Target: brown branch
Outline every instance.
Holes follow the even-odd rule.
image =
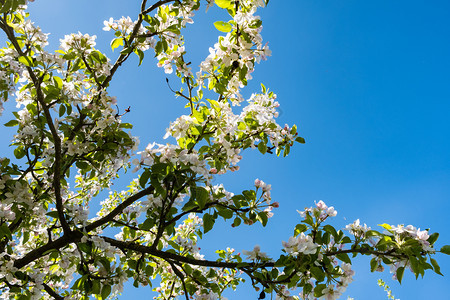
[[[124,209],[136,201],[144,196],[153,193],[154,188],[151,186],[131,196],[124,201],[108,214],[102,218],[80,229],[80,231],[71,231],[65,234],[61,237],[29,252],[22,257],[14,262],[14,267],[19,269],[25,266],[31,262],[42,257],[45,252],[62,248],[72,243],[78,243],[81,239],[83,235],[82,232],[89,232],[113,220],[115,216],[123,212]]]
[[[85,65],[87,69],[92,75],[96,84],[98,85],[96,86],[100,86],[101,84],[98,80],[97,76],[96,75],[95,70],[93,70],[87,61],[84,55],[84,53],[83,53],[81,58]]]
[[[25,67],[36,89],[37,100],[43,108],[44,114],[52,136],[55,148],[55,161],[53,167],[53,185],[55,192],[56,201],[55,205],[58,213],[58,217],[65,233],[70,232],[70,228],[65,218],[63,209],[61,191],[61,176],[60,172],[61,166],[61,140],[55,127],[48,107],[44,100],[44,94],[41,88],[41,81],[36,75],[31,67],[27,66]],[[24,56],[25,54],[18,43],[14,33],[14,29],[8,25],[4,19],[2,28],[20,56]]]
[[[129,228],[136,231],[140,231],[149,232],[153,234],[155,234],[156,233],[150,230],[145,230],[141,228],[134,226],[118,220],[112,220],[112,222]]]
[[[378,256],[389,256],[394,257],[400,259],[405,259],[409,257],[406,255],[398,254],[394,253],[396,249],[392,249],[386,252],[377,251],[368,249],[364,249],[360,248],[358,249],[352,249],[342,250],[331,252],[325,252],[324,255],[329,256],[334,256],[338,254],[345,254],[352,253],[350,254],[357,253],[365,255],[363,254],[372,254]]]
[[[80,229],[84,232],[89,232],[111,221],[118,215],[123,212],[124,209],[139,199],[154,192],[154,186],[150,186],[143,190],[142,190],[128,198],[120,204],[118,206],[105,216],[98,220]]]
[[[160,32],[152,32],[154,33],[149,33],[138,35],[137,34],[136,38],[145,38],[152,37],[156,35],[160,34]]]
[[[58,300],[64,300],[65,298],[61,296],[52,289],[51,287],[44,283],[43,285],[46,292],[55,299]]]
[[[42,257],[45,252],[62,248],[66,246],[71,243],[75,243],[80,241],[82,236],[83,236],[81,232],[71,232],[68,234],[66,234],[52,242],[50,242],[25,254],[22,258],[15,260],[14,267],[19,269],[25,266],[31,262]]]
[[[149,13],[150,12],[163,5],[170,2],[174,2],[177,0],[160,0],[151,6],[147,9],[146,10],[142,10],[142,14],[144,15]],[[142,4],[146,5],[144,3]],[[145,2],[147,1],[143,1]]]
[[[175,274],[179,277],[182,284],[183,289],[185,294],[185,299],[188,300],[189,300],[189,296],[188,292],[186,288],[185,279],[184,281],[185,276],[183,274],[175,265],[171,260],[166,260],[170,265]]]
[[[104,236],[99,236],[111,245],[123,250],[132,250],[140,253],[144,253],[159,257],[165,260],[172,260],[198,266],[211,267],[223,268],[242,269],[248,267],[258,268],[265,267],[274,267],[276,262],[267,262],[261,263],[247,262],[241,263],[218,261],[200,260],[189,257],[176,254],[169,252],[158,250],[151,247],[142,245],[134,242],[130,242],[120,241]]]

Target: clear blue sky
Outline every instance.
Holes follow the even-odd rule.
[[[231,229],[230,224],[218,225],[200,244],[208,258],[214,258],[213,250],[230,246],[238,251],[252,249],[255,243],[274,256],[280,253],[281,241],[288,239],[300,218],[296,210],[313,205],[314,200],[322,200],[338,209],[338,214],[333,223],[339,229],[358,218],[372,227],[382,223],[413,225],[440,232],[439,247],[450,242],[450,141],[450,1],[349,1],[271,0],[269,6],[259,12],[263,21],[263,36],[273,50],[273,56],[256,68],[253,81],[245,90],[244,96],[258,91],[261,82],[276,93],[281,104],[280,123],[297,124],[306,144],[295,147],[287,159],[263,156],[256,151],[245,151],[240,171],[217,179],[231,191],[237,192],[252,186],[254,179],[259,178],[273,185],[273,200],[281,203],[268,227],[254,226]],[[122,109],[131,106],[131,112],[124,119],[135,124],[133,133],[141,138],[142,146],[154,141],[162,141],[168,123],[184,112],[182,100],[175,99],[165,85],[165,74],[157,67],[152,55],[149,51],[147,59],[139,69],[135,59],[128,61],[112,82],[110,94],[117,96]],[[113,34],[101,30],[104,20],[129,15],[134,18],[141,2],[115,0],[75,1],[39,0],[31,4],[32,18],[47,32],[51,32],[51,47],[55,48],[59,39],[65,34],[78,31],[98,35],[97,46],[114,60],[118,53],[111,54],[108,45]],[[406,274],[402,285],[392,281],[388,272],[371,274],[369,270],[369,257],[362,257],[354,262],[356,276],[346,295],[362,300],[386,299],[384,291],[375,283],[378,278],[384,278],[391,287],[396,297],[402,299],[446,299],[450,282],[450,257],[441,254],[438,258],[445,278],[428,271],[424,279],[413,280],[413,274]],[[205,15],[203,7],[186,33],[187,50],[195,71],[201,60],[208,55],[208,47],[214,44],[219,33],[211,24],[217,20],[227,20],[227,16],[214,8]],[[256,299],[258,295],[246,286],[228,295],[229,299]],[[137,289],[129,286],[120,299],[129,299],[149,295],[149,289]],[[3,154],[12,153],[6,146],[10,138],[5,128],[0,128]],[[0,121],[5,124],[12,116],[6,110]],[[169,77],[175,85],[177,78]],[[6,108],[14,108],[12,101]]]

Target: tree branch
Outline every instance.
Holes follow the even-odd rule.
[[[409,256],[394,253],[395,249],[392,249],[386,252],[374,251],[375,250],[365,249],[360,248],[358,249],[352,249],[342,250],[331,252],[325,252],[324,255],[329,256],[334,256],[338,254],[358,253],[363,255],[372,254],[378,256],[389,256],[394,257],[400,259],[407,259],[408,257]]]
[[[65,218],[63,209],[61,193],[61,140],[55,127],[48,107],[44,100],[44,95],[40,85],[41,85],[41,80],[36,75],[31,67],[27,66],[25,67],[36,89],[37,100],[43,109],[47,124],[49,127],[53,140],[55,148],[55,161],[53,165],[53,185],[55,192],[56,208],[58,213],[58,217],[65,233],[70,232],[70,228]],[[3,18],[3,24],[2,28],[20,56],[25,56],[25,55],[16,39],[13,28],[9,26]]]
[[[43,285],[46,292],[55,299],[58,300],[64,300],[65,298],[61,296],[52,289],[51,287],[44,283]]]
[[[104,236],[99,236],[111,245],[123,250],[132,250],[140,253],[144,253],[159,257],[165,260],[169,259],[172,260],[198,266],[210,267],[242,269],[246,267],[260,268],[263,267],[274,267],[276,263],[272,262],[257,263],[251,262],[236,263],[232,262],[217,261],[201,260],[168,252],[155,249],[151,247],[142,245],[134,242],[130,242],[120,241]]]
[[[124,209],[139,199],[154,192],[154,186],[150,186],[143,190],[142,190],[128,198],[120,204],[108,214],[100,219],[86,226],[81,229],[83,232],[89,232],[113,220],[115,216],[116,216],[123,212]]]

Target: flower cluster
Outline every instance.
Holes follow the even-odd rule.
[[[161,6],[152,21],[155,25],[153,27],[149,27],[149,30],[159,34],[160,40],[155,46],[155,49],[158,61],[158,67],[163,67],[166,74],[171,74],[173,71],[174,66],[179,77],[190,77],[193,75],[191,69],[183,58],[185,51],[183,36],[180,35],[179,29],[174,30],[173,28],[184,28],[189,23],[193,23],[192,17],[194,16],[194,11],[198,9],[199,5],[199,0],[189,0],[182,3],[177,2],[172,4]],[[164,51],[162,51],[158,48],[158,44],[163,46]],[[178,12],[175,15],[174,11]]]
[[[305,208],[305,210],[303,211],[298,211],[302,218],[306,218],[306,215],[311,214],[315,217],[321,219],[322,221],[329,217],[334,217],[337,215],[337,211],[335,210],[333,206],[329,207],[321,200],[320,201],[316,203],[315,207]]]
[[[264,1],[244,1],[243,5],[235,13],[232,21],[226,23],[224,31],[230,31],[224,36],[220,36],[214,47],[209,49],[210,55],[200,64],[200,70],[197,74],[197,79],[200,87],[205,80],[208,80],[208,88],[224,94],[228,98],[237,103],[244,101],[239,90],[246,85],[248,80],[252,79],[251,73],[253,72],[255,63],[266,59],[271,53],[267,45],[263,45],[260,33],[262,29],[262,23],[258,16],[254,16],[257,8],[266,6]],[[216,79],[226,74],[230,74],[221,82]]]
[[[95,39],[96,41],[96,37],[95,35],[91,36],[88,34],[84,34],[84,35],[79,32],[76,34],[65,35],[64,37],[65,38],[60,40],[60,46],[63,51],[68,52],[72,50],[73,51],[77,51],[88,54],[89,53],[93,50],[96,44]]]
[[[259,245],[255,245],[253,250],[249,251],[245,250],[242,251],[244,255],[246,255],[248,260],[256,260],[254,261],[260,260],[264,261],[269,261],[271,260],[268,255],[264,252],[261,252],[261,249]]]
[[[289,254],[295,256],[302,254],[308,255],[309,254],[315,254],[319,245],[313,242],[313,241],[311,237],[312,236],[306,235],[302,232],[301,234],[296,237],[293,237],[293,236],[289,238],[288,242],[282,242],[283,248],[284,246],[284,251]]]
[[[201,160],[199,156],[195,150],[190,151],[186,149],[181,148],[177,146],[168,144],[166,145],[152,143],[147,146],[145,150],[137,154],[141,155],[140,161],[139,159],[133,159],[133,164],[136,166],[134,170],[135,171],[139,170],[143,165],[147,167],[152,165],[156,162],[163,163],[170,163],[174,165],[178,165],[182,164],[190,167],[192,171],[207,178],[208,178],[210,173],[206,166],[205,161]]]
[[[367,231],[371,230],[372,229],[365,224],[363,225],[360,224],[360,220],[358,219],[351,224],[346,225],[345,230],[347,230],[352,234],[355,236],[361,237],[364,238]]]
[[[412,238],[416,240],[421,244],[423,251],[432,253],[435,251],[428,240],[430,237],[429,233],[428,235],[428,230],[420,230],[420,228],[417,228],[412,225],[405,226],[403,225],[399,225],[397,226],[391,225],[391,229],[388,231],[395,233],[396,238],[399,242],[403,240],[405,235],[406,236]]]

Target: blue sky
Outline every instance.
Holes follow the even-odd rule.
[[[252,80],[243,93],[246,97],[259,90],[261,82],[276,93],[281,106],[279,123],[297,124],[300,134],[308,142],[304,145],[297,144],[286,159],[263,155],[256,151],[246,151],[239,172],[217,178],[217,182],[223,182],[228,190],[237,192],[251,187],[256,177],[272,184],[274,201],[280,201],[280,206],[266,228],[259,226],[231,228],[229,223],[220,224],[201,241],[202,251],[210,258],[214,258],[213,250],[234,247],[237,251],[250,250],[256,244],[274,256],[280,253],[281,241],[288,239],[300,218],[296,210],[313,205],[314,201],[322,200],[338,209],[338,215],[332,223],[339,229],[358,218],[372,227],[382,223],[414,225],[423,229],[428,228],[441,234],[438,245],[450,244],[450,219],[447,214],[450,209],[450,38],[450,1],[317,1],[271,0],[268,7],[259,11],[264,27],[262,34],[274,53],[268,60],[257,66]],[[129,60],[112,82],[109,93],[117,96],[122,109],[131,106],[131,111],[124,120],[135,124],[133,134],[139,136],[143,147],[153,141],[163,142],[162,138],[169,123],[184,112],[184,102],[174,98],[165,85],[165,75],[149,52],[142,66],[137,69],[137,59]],[[51,32],[50,47],[56,48],[63,35],[76,31],[98,35],[97,47],[107,53],[113,61],[117,55],[108,50],[112,33],[102,32],[103,20],[129,15],[134,18],[141,2],[111,0],[77,1],[38,0],[30,6],[32,19],[46,32]],[[413,280],[413,274],[406,274],[402,286],[390,280],[389,272],[370,274],[368,257],[362,257],[354,261],[356,276],[346,295],[359,299],[386,299],[384,291],[375,283],[378,278],[384,278],[398,299],[445,299],[445,287],[450,284],[450,256],[438,255],[444,277],[428,272],[424,279]],[[213,8],[205,16],[203,7],[185,32],[187,52],[195,71],[201,60],[208,55],[208,48],[216,42],[218,34],[212,23],[218,20],[227,20],[227,15]],[[228,299],[256,299],[258,295],[246,286],[228,294]],[[120,299],[151,295],[148,289],[135,289],[129,285]],[[12,153],[7,147],[11,134],[4,128],[0,128],[2,154]],[[10,118],[14,103],[10,102],[0,121],[5,124]],[[118,181],[115,186],[126,185],[125,181]],[[171,81],[176,86],[177,78],[172,75]]]

